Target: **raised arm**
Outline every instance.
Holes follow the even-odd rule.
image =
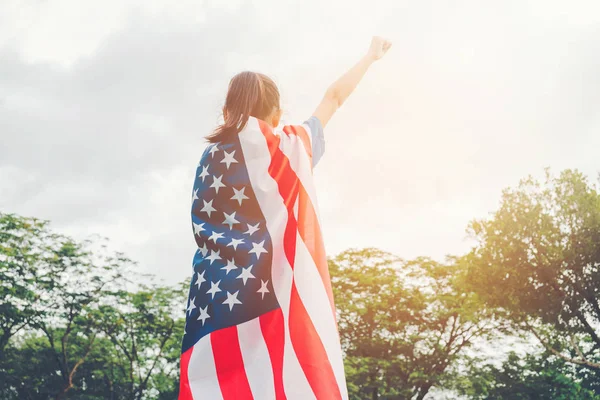
[[[380,37],[373,37],[369,50],[356,64],[336,81],[328,88],[323,99],[313,114],[321,121],[323,127],[328,123],[330,119],[337,110],[345,101],[354,90],[366,72],[373,62],[383,57],[383,56],[391,46],[390,42]]]

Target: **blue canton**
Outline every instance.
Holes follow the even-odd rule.
[[[193,346],[198,340],[214,331],[243,323],[279,307],[271,282],[272,242],[265,225],[265,220],[251,186],[244,158],[238,137],[235,141],[210,145],[204,152],[198,165],[192,193],[191,221],[195,240],[198,246],[193,259],[193,274],[190,287],[186,313],[186,326],[182,346],[182,352]]]

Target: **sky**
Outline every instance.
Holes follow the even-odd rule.
[[[189,213],[195,168],[206,145],[204,138],[217,125],[229,78],[243,70],[255,70],[273,77],[281,91],[285,123],[300,123],[311,115],[328,86],[366,52],[372,35],[382,35],[394,43],[384,60],[377,62],[326,128],[326,152],[314,171],[326,250],[330,256],[351,247],[376,246],[405,258],[466,253],[473,244],[464,232],[470,220],[488,217],[498,206],[502,190],[530,174],[539,177],[547,166],[554,171],[577,167],[595,181],[598,174],[600,135],[600,3],[593,1],[423,1],[233,1],[160,1],[156,0],[85,2],[74,0],[2,0],[0,6],[0,210],[49,220],[55,230],[81,239],[96,234],[110,238],[111,247],[138,261],[142,269],[171,284],[190,277],[195,246]]]

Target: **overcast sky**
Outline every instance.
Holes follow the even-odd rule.
[[[470,219],[484,217],[498,206],[501,190],[529,174],[540,175],[544,169],[578,168],[595,179],[600,165],[600,5],[595,1],[363,1],[359,2],[306,0],[293,4],[282,1],[82,1],[1,0],[0,11],[0,210],[51,220],[55,230],[82,238],[95,232],[111,239],[112,246],[140,262],[142,268],[172,283],[190,276],[194,244],[189,213],[194,171],[205,144],[203,138],[216,125],[229,78],[241,70],[256,70],[274,77],[281,90],[286,123],[300,123],[311,114],[328,85],[366,51],[372,34],[383,35],[394,43],[388,55],[374,67],[326,128],[326,153],[315,170],[326,247],[330,256],[349,247],[376,246],[408,258],[424,254],[437,258],[466,251],[470,245],[464,231]]]

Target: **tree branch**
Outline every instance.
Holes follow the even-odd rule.
[[[154,359],[152,366],[149,368],[145,378],[141,383],[137,390],[139,390],[138,394],[138,398],[141,399],[142,397],[143,390],[146,388],[148,380],[163,352],[165,344],[172,334],[175,323],[173,320],[169,328],[168,332],[165,333],[160,343],[159,353]]]
[[[580,358],[580,359],[573,358],[565,355],[555,349],[542,339],[541,335],[528,323],[526,321],[525,324],[529,330],[538,340],[545,348],[553,354],[568,362],[588,367],[593,369],[600,370],[600,363],[595,363],[588,360],[584,358],[578,346],[576,346],[576,350]],[[571,342],[575,339],[571,338]]]

